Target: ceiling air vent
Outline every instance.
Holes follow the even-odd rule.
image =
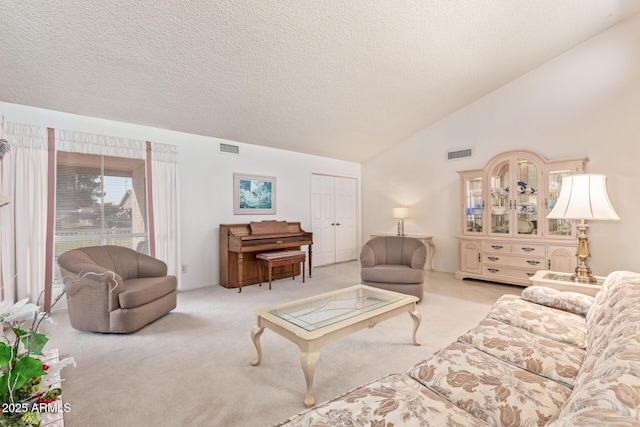
[[[221,143],[220,144],[220,152],[222,153],[235,154],[239,154],[239,146],[229,144]]]
[[[473,153],[473,151],[470,147],[469,149],[464,149],[455,151],[447,152],[447,159],[448,161],[452,160],[456,160],[464,158],[472,157]]]

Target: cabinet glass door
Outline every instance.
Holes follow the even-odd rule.
[[[483,199],[483,181],[481,177],[469,177],[465,179],[465,208],[466,212],[465,231],[471,234],[483,232],[483,212],[484,208]]]
[[[490,230],[490,234],[510,234],[510,225],[509,218],[510,214],[509,189],[510,182],[509,163],[508,161],[498,165],[490,175],[490,207],[491,211]]]
[[[531,237],[539,235],[538,194],[540,189],[538,180],[541,175],[539,167],[534,163],[525,159],[516,159],[515,166],[515,179],[513,183],[515,187],[513,190],[512,200],[514,200],[515,219],[517,226],[514,226],[515,234],[522,237]]]
[[[552,210],[559,196],[562,183],[562,178],[572,174],[572,172],[569,168],[564,170],[553,170],[548,172],[548,190],[547,211],[545,214],[545,218]],[[547,235],[557,237],[572,237],[572,225],[571,220],[565,219],[545,219],[547,226]]]

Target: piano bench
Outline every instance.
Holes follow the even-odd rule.
[[[306,255],[304,251],[294,250],[290,251],[284,251],[268,252],[256,254],[256,259],[258,259],[260,286],[262,283],[262,266],[264,263],[268,270],[269,291],[271,290],[272,274],[272,268],[274,267],[286,265],[291,265],[292,269],[292,279],[295,279],[295,264],[300,263],[302,264],[302,274],[303,284],[305,281],[305,267]]]

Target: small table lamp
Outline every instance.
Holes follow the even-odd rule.
[[[575,270],[575,274],[571,276],[573,280],[584,283],[595,283],[596,280],[586,262],[590,256],[587,233],[590,227],[584,220],[616,220],[620,219],[610,203],[606,188],[606,175],[579,174],[563,177],[561,190],[555,205],[547,218],[552,219],[577,219],[581,222],[577,224],[578,236],[578,248],[577,252],[578,264]]]
[[[393,218],[399,220],[398,223],[397,235],[399,236],[403,236],[405,235],[404,230],[404,219],[408,218],[409,210],[408,208],[404,207],[399,207],[397,208],[393,208]]]

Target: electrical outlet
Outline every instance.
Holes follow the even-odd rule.
[[[186,274],[187,272],[187,265],[185,264],[184,263],[181,267],[181,272]]]

